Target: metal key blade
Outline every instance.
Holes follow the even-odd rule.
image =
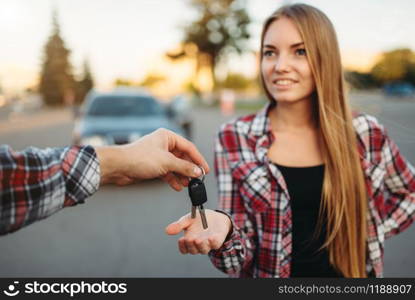
[[[192,206],[191,213],[191,218],[195,218],[196,216],[196,206]]]
[[[204,205],[201,205],[198,207],[200,215],[202,221],[203,229],[207,229],[208,227],[208,225],[205,213],[203,206]]]

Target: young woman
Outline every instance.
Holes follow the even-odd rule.
[[[221,126],[215,152],[215,165],[219,186],[219,211],[207,211],[209,228],[203,231],[199,218],[193,219],[186,215],[166,228],[167,234],[176,234],[184,229],[186,235],[178,240],[181,253],[208,254],[216,267],[234,277],[383,277],[383,250],[384,240],[406,229],[415,218],[415,170],[403,157],[395,144],[375,118],[364,114],[352,115],[346,95],[337,39],[333,26],[324,13],[310,5],[296,4],[280,8],[266,20],[262,32],[260,69],[263,85],[270,104],[256,114],[243,117]]]

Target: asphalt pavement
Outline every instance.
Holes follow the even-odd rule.
[[[50,217],[9,235],[0,238],[0,277],[226,277],[222,273],[214,268],[206,256],[198,255],[181,255],[177,248],[177,237],[170,237],[164,234],[165,226],[190,211],[190,202],[187,197],[187,191],[175,192],[159,180],[151,180],[127,187],[105,186],[84,204],[65,209]],[[63,146],[69,144],[73,125],[69,111],[56,111],[42,116],[30,116],[30,121],[20,120],[15,127],[0,111],[0,144],[8,144],[18,151],[28,146],[47,147]],[[415,164],[415,99],[388,99],[376,94],[351,95],[356,105],[362,110],[377,116],[385,126],[408,160]],[[415,277],[415,225],[385,243],[385,277]],[[195,137],[194,142],[208,161],[213,171],[213,147],[215,135],[221,123],[236,116],[222,116],[216,108],[196,108],[194,112]],[[206,184],[209,202],[207,208],[215,208],[217,199],[216,183],[212,171],[206,178]],[[251,113],[246,111],[238,111],[236,115]]]

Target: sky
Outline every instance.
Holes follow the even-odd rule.
[[[80,71],[83,61],[88,58],[98,87],[107,87],[112,84],[115,78],[124,78],[139,81],[152,67],[153,62],[166,52],[178,45],[182,37],[181,27],[195,18],[196,12],[189,7],[188,0],[15,0],[0,0],[0,85],[4,91],[12,92],[32,86],[37,82],[42,60],[42,50],[51,32],[52,25],[51,18],[53,8],[57,9],[62,35],[68,48],[72,50],[70,59],[76,74]],[[321,0],[309,1],[305,0],[301,2],[313,5],[324,11],[332,21],[337,31],[344,64],[349,67],[364,68],[371,65],[376,54],[399,47],[408,47],[415,50],[415,17],[415,0],[349,0],[345,1]],[[261,27],[264,19],[283,3],[299,1],[263,0],[246,0],[248,13],[252,20],[250,31],[252,36],[249,42],[249,50],[258,50]],[[246,74],[254,72],[256,62],[245,58],[233,58],[230,64],[231,68]]]

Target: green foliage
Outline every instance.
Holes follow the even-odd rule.
[[[127,79],[121,78],[117,78],[114,83],[115,86],[135,86],[135,83],[132,81]]]
[[[232,50],[242,54],[244,47],[244,41],[250,37],[247,29],[250,19],[243,5],[243,1],[233,0],[192,0],[191,5],[199,11],[199,18],[190,24],[185,29],[185,43],[194,43],[200,52],[207,54],[213,58],[215,64],[219,56],[226,50]]]
[[[242,74],[236,73],[229,73],[225,79],[221,81],[220,80],[217,84],[218,87],[223,88],[231,89],[239,91],[245,90],[252,86],[254,83],[253,84],[253,79],[247,77]]]
[[[131,80],[127,79],[121,78],[116,79],[114,83],[116,87],[117,86],[136,87],[147,87],[151,88],[152,87],[156,84],[158,83],[166,80],[166,77],[165,77],[161,75],[149,73],[146,76],[141,82],[135,82]]]
[[[192,94],[197,98],[195,99],[200,99],[201,95],[199,91],[195,85],[194,86],[193,82],[188,82],[185,86],[185,90],[188,92]]]
[[[371,73],[366,73],[354,71],[348,71],[346,72],[345,73],[345,78],[352,88],[359,89],[365,89],[374,88],[379,86],[379,82],[373,77]]]
[[[231,52],[241,54],[246,48],[246,42],[249,38],[248,26],[250,22],[250,18],[245,9],[245,0],[189,0],[190,4],[198,13],[197,19],[184,28],[183,50],[175,54],[167,54],[172,59],[179,59],[187,55],[186,45],[195,45],[197,49],[196,59],[198,64],[197,73],[202,66],[207,67],[211,70],[213,82],[216,82],[215,77],[215,68],[219,60],[225,60],[227,55]]]
[[[44,55],[41,74],[40,78],[39,91],[43,98],[44,104],[52,106],[60,105],[64,104],[65,97],[74,93],[74,79],[72,74],[72,70],[69,59],[70,50],[67,49],[61,36],[58,21],[57,21],[56,12],[53,16],[53,31],[44,48]]]
[[[151,87],[158,83],[166,80],[167,79],[163,76],[161,75],[151,74],[152,73],[148,74],[147,75],[139,85],[142,86],[147,87]]]
[[[384,53],[382,58],[374,66],[371,71],[372,76],[377,80],[382,83],[393,81],[407,81],[415,84],[415,53],[410,50],[411,49],[398,49]]]

